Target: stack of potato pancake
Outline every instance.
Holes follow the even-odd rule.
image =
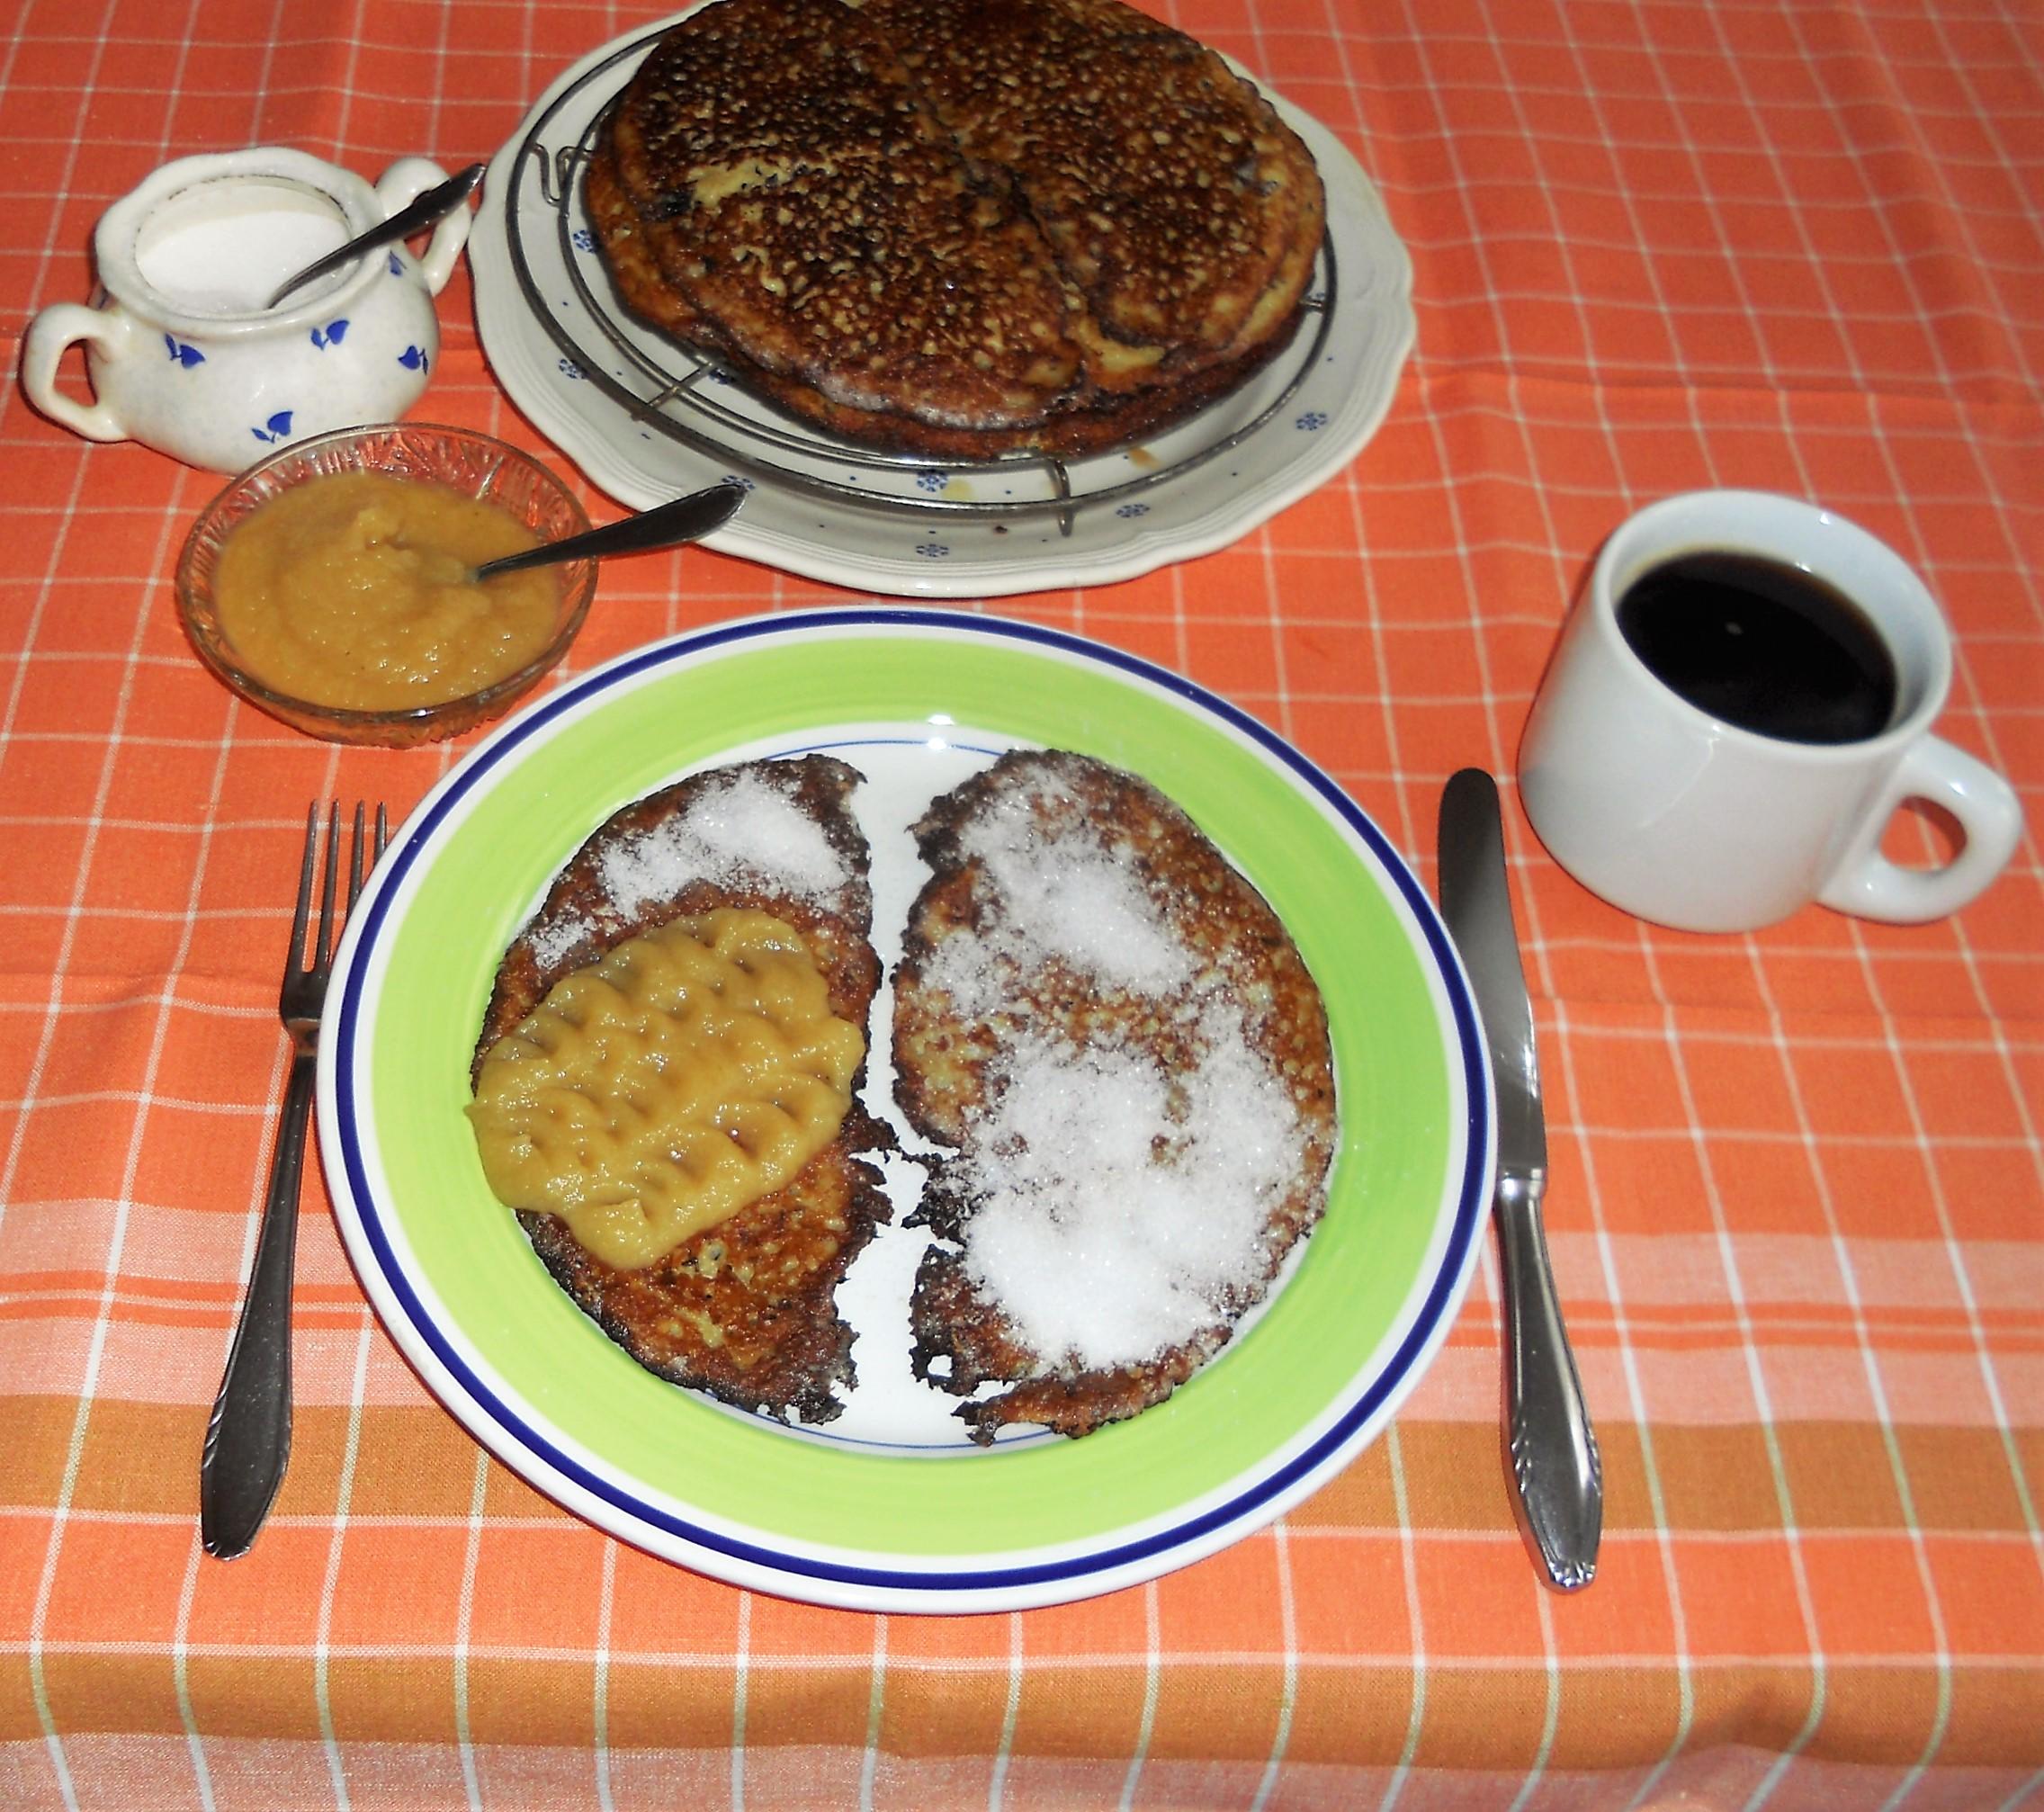
[[[1286,345],[1299,321],[1324,226],[1324,195],[1309,151],[1263,98],[1209,49],[1114,0],[721,0],[692,14],[662,38],[608,111],[587,177],[587,207],[624,301],[784,410],[831,434],[884,449],[955,462],[1027,452],[1080,456],[1153,435],[1236,386]]]

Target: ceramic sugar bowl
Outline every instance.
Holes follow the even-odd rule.
[[[464,207],[441,220],[420,257],[400,244],[372,249],[269,308],[266,297],[296,271],[385,220],[446,174],[426,157],[405,157],[373,186],[352,173],[293,148],[259,148],[182,159],[164,166],[103,214],[94,238],[103,299],[96,308],[57,303],[38,314],[23,341],[22,389],[32,405],[93,441],[137,440],[193,465],[235,472],[279,445],[362,422],[400,418],[424,390],[440,344],[435,302],[466,241],[471,216]],[[84,342],[94,401],[83,404],[58,390],[58,366],[69,345]]]

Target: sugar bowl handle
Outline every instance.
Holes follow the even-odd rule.
[[[103,359],[117,357],[131,336],[131,323],[118,309],[103,309],[65,302],[49,305],[34,318],[24,338],[21,383],[29,400],[38,410],[87,439],[103,443],[130,439],[130,429],[105,402],[81,403],[58,389],[58,370],[64,354],[72,345],[82,342],[97,348]]]
[[[448,280],[469,237],[473,211],[465,203],[447,214],[437,223],[418,262],[429,292],[437,296]],[[393,164],[376,183],[376,193],[388,215],[396,213],[424,192],[448,180],[448,173],[429,158],[409,156]]]

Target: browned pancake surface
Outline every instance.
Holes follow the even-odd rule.
[[[872,947],[867,848],[848,806],[857,772],[832,758],[815,756],[711,770],[659,791],[613,815],[577,851],[502,961],[473,1063],[539,1005],[555,983],[629,937],[685,916],[727,907],[764,910],[797,929],[827,983],[832,1012],[866,1027],[880,969]],[[891,1136],[855,1102],[837,1137],[790,1181],[640,1270],[613,1267],[586,1251],[557,1215],[519,1215],[539,1259],[579,1306],[638,1361],[661,1376],[751,1411],[819,1422],[840,1413],[833,1389],[852,1385],[851,1332],[836,1314],[834,1294],[852,1260],[891,1214],[876,1170],[861,1156],[888,1147]],[[734,779],[767,787],[814,824],[841,859],[842,883],[822,891],[793,883],[765,857],[758,865],[708,860],[652,898],[620,897],[616,864],[621,853],[644,849]]]
[[[1239,1316],[1263,1295],[1290,1247],[1321,1213],[1336,1129],[1331,1052],[1321,995],[1270,907],[1172,803],[1135,777],[1076,755],[1013,754],[934,804],[915,830],[934,875],[912,910],[904,961],[896,976],[893,1044],[897,1101],[918,1133],[959,1153],[938,1163],[918,1218],[958,1246],[932,1247],[913,1292],[912,1318],[918,1374],[963,1395],[995,1380],[1012,1387],[958,1411],[979,1440],[1008,1422],[1038,1422],[1076,1435],[1160,1402],[1226,1342]],[[973,1220],[982,1207],[971,1178],[983,1174],[1006,1056],[1022,1039],[1146,1054],[1165,1075],[1182,1074],[1196,1055],[1205,1006],[1220,995],[1242,1004],[1238,1022],[1251,1050],[1289,1096],[1300,1133],[1297,1166],[1264,1219],[1247,1278],[1218,1294],[1211,1319],[1185,1338],[1133,1362],[1092,1367],[1032,1349],[972,1264]],[[1006,970],[998,1005],[964,1008],[937,980],[950,939],[983,940],[1007,909],[965,834],[989,813],[1033,811],[1045,830],[1044,863],[1055,862],[1059,839],[1075,824],[1128,864],[1197,979],[1170,997],[1106,982],[1058,961]]]
[[[851,8],[820,0],[727,0],[695,15],[661,40],[609,121],[618,187],[659,233],[654,247],[663,274],[731,354],[854,410],[897,410],[943,426],[994,427],[1035,419],[1075,382],[1080,354],[1066,327],[1074,304],[1041,237],[1000,185],[975,183],[954,145],[910,88],[890,45]]]
[[[1282,349],[1295,327],[1322,229],[1322,194],[1309,153],[1267,104],[1208,49],[1112,0],[719,0],[664,37],[607,115],[587,180],[589,215],[623,300],[784,409],[847,438],[936,458],[972,461],[1020,450],[1080,456],[1157,432],[1233,387]]]
[[[865,10],[901,48],[902,63],[968,158],[1005,174],[1089,304],[1089,376],[1101,388],[1135,387],[1232,357],[1269,334],[1296,306],[1322,236],[1323,196],[1308,152],[1269,105],[1207,48],[1118,0],[865,0]]]

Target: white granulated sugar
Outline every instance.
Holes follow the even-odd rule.
[[[706,785],[685,809],[644,835],[606,848],[598,866],[603,888],[619,911],[628,916],[646,902],[672,897],[695,880],[730,884],[762,884],[801,898],[825,899],[851,879],[847,865],[817,823],[785,794],[754,773],[739,771]]]
[[[1053,957],[1105,985],[1147,994],[1165,994],[1190,982],[1194,966],[1125,851],[1104,840],[1101,831],[1085,819],[1044,826],[1025,797],[1006,800],[970,825],[961,839],[962,853],[982,863],[991,920],[979,937],[946,939],[925,979],[951,993],[955,1008],[968,1016],[983,1011],[999,1003],[1005,969],[1034,971]]]
[[[1179,1080],[1180,1107],[1173,1112],[1170,1086],[1153,1060],[1138,1051],[1055,1046],[1038,1037],[1019,1040],[1000,1066],[1005,1086],[992,1112],[975,1124],[964,1162],[981,1206],[966,1229],[963,1262],[974,1281],[1008,1315],[1025,1341],[1045,1359],[1095,1368],[1137,1363],[1183,1342],[1220,1317],[1227,1293],[1253,1288],[1264,1277],[1266,1222],[1296,1173],[1304,1144],[1295,1103],[1280,1081],[1244,1041],[1237,1017],[1215,1002],[1201,1015],[1203,1058]]]
[[[551,924],[542,924],[527,935],[527,946],[534,962],[543,968],[550,966],[567,955],[588,935],[588,925],[578,917],[571,916]]]

